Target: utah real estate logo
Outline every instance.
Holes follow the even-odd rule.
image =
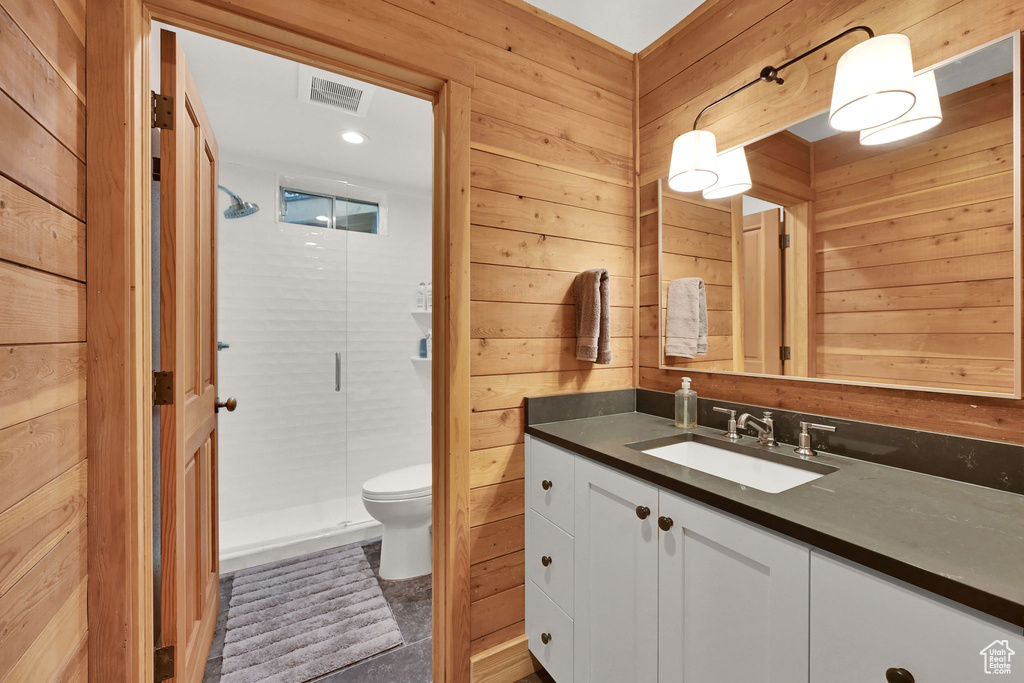
[[[984,659],[984,674],[1006,675],[1011,674],[1011,658],[1015,653],[1009,646],[1008,640],[996,640],[979,652]]]

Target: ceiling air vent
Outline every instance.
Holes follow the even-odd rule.
[[[300,101],[324,107],[362,117],[366,115],[373,93],[374,87],[342,76],[303,65],[299,65],[299,73],[298,96]]]

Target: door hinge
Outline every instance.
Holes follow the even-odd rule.
[[[165,646],[154,649],[154,682],[158,683],[175,677],[175,659],[174,661],[175,650],[174,646]]]
[[[174,97],[161,95],[151,91],[152,103],[152,127],[169,130],[173,130],[174,126]]]
[[[789,248],[791,246],[790,235],[788,234],[783,234],[779,236],[779,248],[782,250]]]
[[[153,405],[157,406],[173,404],[173,372],[169,371],[154,371],[153,376]]]
[[[791,346],[780,346],[780,360],[785,361],[791,361]]]

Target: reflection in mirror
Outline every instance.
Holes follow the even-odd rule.
[[[641,217],[642,292],[657,289],[659,306],[643,308],[642,334],[657,338],[662,368],[751,373],[924,388],[965,393],[1020,394],[1020,213],[1016,206],[1015,162],[1019,164],[1019,104],[1014,96],[1014,38],[1008,38],[917,76],[923,90],[934,77],[941,121],[935,126],[936,101],[909,113],[932,118],[903,127],[912,136],[886,143],[898,131],[838,132],[829,127],[826,113],[744,146],[753,187],[745,194],[719,199],[672,191],[663,180],[645,194],[657,197],[658,211]],[[695,277],[704,280],[707,353],[681,353],[674,335],[701,334],[700,324],[685,332],[691,314],[681,293]]]

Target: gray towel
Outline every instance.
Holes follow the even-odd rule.
[[[580,360],[594,362],[601,364],[610,364],[612,360],[610,345],[609,290],[609,276],[606,269],[598,268],[584,271],[577,276],[574,282],[575,318],[577,339],[576,358]]]
[[[707,341],[708,330],[705,285],[701,278],[692,277],[672,280],[669,285],[667,309],[665,354],[687,358],[693,358],[697,355],[706,355],[708,350]]]

